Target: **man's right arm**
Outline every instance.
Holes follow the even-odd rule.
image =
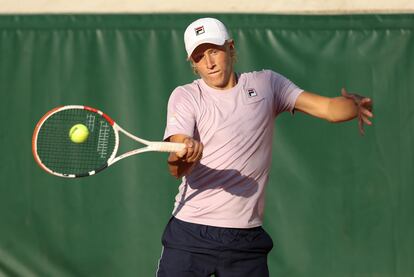
[[[175,177],[178,178],[190,173],[194,165],[201,159],[203,151],[203,145],[201,142],[194,139],[186,135],[181,134],[177,134],[169,137],[170,142],[184,143],[186,145],[185,149],[179,152],[175,153],[170,153],[168,160],[168,166],[170,174]]]

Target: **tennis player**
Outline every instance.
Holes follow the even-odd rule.
[[[168,159],[170,173],[177,178],[183,178],[175,201],[175,208],[162,237],[163,249],[157,272],[158,277],[214,276],[221,277],[268,277],[267,255],[273,246],[272,240],[262,227],[265,191],[271,161],[272,139],[275,118],[281,113],[298,111],[332,122],[341,122],[358,118],[360,132],[364,131],[364,124],[371,125],[372,103],[370,99],[342,91],[342,96],[329,98],[305,91],[283,76],[271,70],[243,73],[234,73],[235,45],[222,21],[212,18],[201,18],[190,24],[184,34],[185,46],[189,60],[194,70],[201,78],[189,84],[177,87],[171,94],[168,105],[167,121],[164,139],[168,141],[186,143],[186,149],[179,153],[171,153]]]

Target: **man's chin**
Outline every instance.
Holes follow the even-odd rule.
[[[223,83],[217,80],[205,79],[204,78],[205,83],[210,86],[213,87],[220,87],[222,84]]]

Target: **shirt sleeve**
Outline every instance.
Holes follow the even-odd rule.
[[[304,90],[297,86],[291,81],[282,75],[278,73],[271,71],[267,71],[270,75],[271,82],[272,86],[272,89],[274,93],[274,104],[276,115],[282,112],[287,111],[294,112],[294,109],[297,98]]]
[[[191,94],[182,87],[177,87],[172,93],[170,97],[168,102],[167,115],[166,126],[163,139],[166,140],[172,135],[181,134],[187,135],[193,137],[194,134],[195,122],[194,104],[192,100]]]

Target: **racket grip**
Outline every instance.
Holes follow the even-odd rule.
[[[153,151],[166,152],[178,152],[182,151],[185,147],[185,144],[183,143],[164,142],[163,142],[155,142],[151,143],[150,147]]]

